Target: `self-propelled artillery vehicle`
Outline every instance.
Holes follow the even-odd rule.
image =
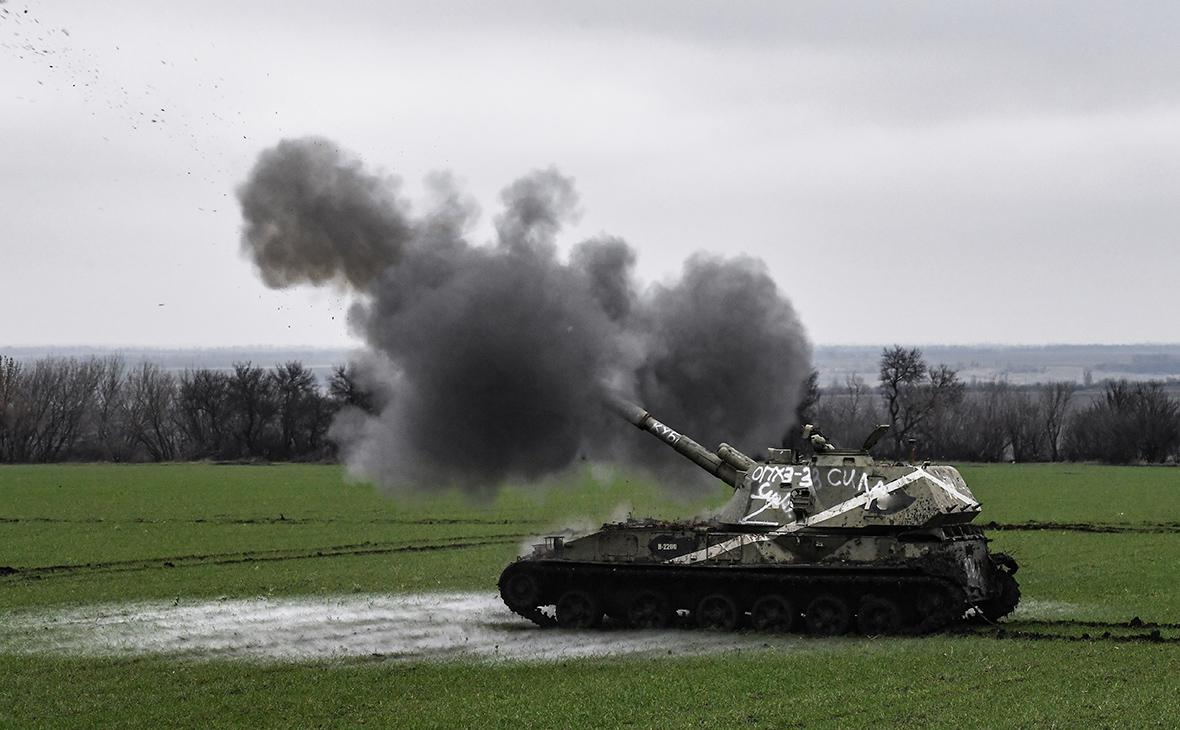
[[[511,610],[539,624],[588,629],[608,620],[637,627],[665,627],[683,616],[705,628],[730,629],[744,625],[760,630],[801,630],[820,635],[837,635],[853,629],[868,635],[929,632],[966,618],[994,621],[1013,611],[1019,599],[1015,560],[1005,554],[988,552],[988,540],[972,522],[982,509],[955,467],[943,465],[876,462],[868,452],[888,427],[878,427],[859,450],[837,449],[817,433],[808,433],[813,453],[798,456],[788,449],[770,449],[766,462],[757,461],[722,443],[714,453],[662,423],[636,404],[615,400],[613,409],[641,430],[647,431],[733,489],[731,500],[711,519],[685,522],[627,519],[575,540],[553,535],[504,570],[499,581],[500,595]]]

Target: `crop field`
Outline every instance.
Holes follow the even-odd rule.
[[[388,499],[367,485],[347,484],[339,467],[314,465],[236,466],[201,464],[150,466],[89,465],[0,467],[0,727],[71,726],[587,726],[677,727],[734,724],[780,727],[860,727],[905,724],[961,726],[1176,726],[1180,712],[1180,469],[1050,465],[967,466],[961,470],[985,509],[980,519],[997,547],[1021,561],[1022,607],[1002,625],[920,638],[813,638],[688,630],[564,632],[536,628],[502,609],[494,593],[497,574],[533,537],[565,527],[589,529],[623,515],[688,516],[724,500],[726,491],[681,501],[643,481],[584,474],[547,489],[515,487],[477,502],[451,493]]]

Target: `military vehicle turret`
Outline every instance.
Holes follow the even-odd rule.
[[[888,427],[878,426],[859,450],[838,449],[811,428],[806,431],[813,453],[799,456],[786,449],[769,449],[769,458],[761,463],[722,443],[714,453],[660,422],[639,406],[615,399],[613,410],[733,488],[733,496],[716,515],[706,520],[679,522],[646,519],[609,523],[593,534],[573,539],[553,535],[505,569],[498,583],[507,607],[538,624],[577,628],[596,627],[606,620],[636,627],[659,627],[687,619],[704,628],[731,629],[745,625],[760,630],[800,630],[819,635],[839,635],[854,629],[864,634],[925,633],[974,616],[993,621],[1012,612],[1018,603],[1017,564],[1010,556],[988,551],[988,540],[972,522],[982,508],[954,466],[876,462],[868,452]]]

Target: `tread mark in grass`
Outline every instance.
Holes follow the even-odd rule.
[[[222,525],[267,524],[301,525],[312,524],[350,524],[429,525],[526,525],[541,524],[543,520],[529,519],[433,518],[408,519],[404,518],[341,519],[335,518],[299,518],[280,515],[276,517],[250,517],[246,518],[224,517],[164,519],[143,518],[109,519],[98,517],[83,518],[33,517],[0,517],[0,524],[29,523],[78,524],[207,524]]]
[[[1067,642],[1098,641],[1167,643],[1180,643],[1180,636],[1162,636],[1161,630],[1180,630],[1180,623],[1144,621],[1136,616],[1126,622],[1071,619],[1011,619],[1001,623],[977,627],[966,627],[950,632],[956,635],[975,636],[1000,639],[1050,640]],[[1071,629],[1086,628],[1103,631],[1098,636],[1087,632],[1079,633],[1064,633]],[[1147,633],[1121,633],[1127,631],[1147,631]]]
[[[1173,629],[1180,630],[1180,622],[1175,623],[1143,621],[1136,616],[1128,621],[1122,622],[1070,619],[1008,619],[995,627],[1020,626],[1078,627],[1087,628],[1116,629]]]
[[[0,576],[9,582],[40,579],[55,576],[136,571],[216,565],[297,560],[323,558],[453,550],[515,543],[530,534],[453,537],[445,542],[417,544],[366,543],[325,547],[305,550],[273,550],[179,556],[79,564],[69,564],[23,568],[0,566]]]
[[[961,630],[953,633],[958,636],[969,636],[986,638],[1042,641],[1083,642],[1109,641],[1119,643],[1135,643],[1139,642],[1173,644],[1180,644],[1180,636],[1162,636],[1159,629],[1154,629],[1145,634],[1115,634],[1110,631],[1104,631],[1101,635],[1093,636],[1088,633],[1080,634],[1051,633],[1042,631],[1010,630],[1003,628],[987,628],[989,629]]]
[[[1148,533],[1157,534],[1180,533],[1180,523],[1151,523],[1126,525],[1120,524],[1044,522],[1031,521],[1020,523],[1000,523],[992,522],[981,524],[980,527],[985,530],[1002,531],[1065,531],[1120,534],[1125,533]]]
[[[311,517],[287,517],[280,515],[276,517],[248,517],[168,518],[158,519],[146,518],[108,519],[99,517],[83,518],[67,518],[34,516],[16,517],[0,517],[0,524],[33,523],[70,524],[155,524],[240,525],[263,524],[302,525],[338,524],[439,525],[531,525],[542,524],[544,520],[532,519],[430,518],[409,519],[403,518],[346,519]],[[1163,523],[1122,524],[1051,522],[1030,521],[1019,523],[1006,523],[988,522],[979,526],[984,529],[998,531],[1058,531],[1120,534],[1129,533],[1163,534],[1180,532],[1180,523],[1173,522]]]

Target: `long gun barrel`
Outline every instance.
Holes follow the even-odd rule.
[[[732,458],[724,459],[716,453],[709,451],[691,438],[679,433],[656,419],[641,406],[616,396],[607,397],[607,402],[611,409],[641,430],[647,431],[714,476],[736,489],[738,485],[739,474],[733,462],[743,463],[741,459],[754,463],[750,459],[731,447],[723,444],[722,448],[728,450],[725,455]]]

